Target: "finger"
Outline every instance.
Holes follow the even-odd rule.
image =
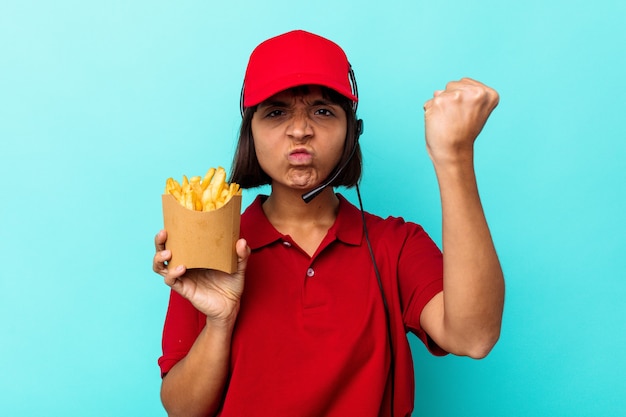
[[[428,110],[432,105],[432,103],[433,99],[430,99],[426,101],[423,106],[424,111],[428,111]]]
[[[464,83],[470,85],[478,86],[486,88],[490,88],[490,87],[483,83],[475,79],[468,77],[464,77],[458,82]]]
[[[155,245],[156,251],[161,251],[165,249],[165,243],[167,239],[167,232],[163,229],[159,231],[155,237]]]
[[[495,89],[488,87],[487,91],[491,99],[492,106],[491,107],[492,110],[499,105],[500,97],[498,93]]]
[[[180,285],[179,277],[180,279],[186,272],[186,267],[183,265],[179,265],[174,268],[169,268],[164,276],[164,280],[165,284],[171,287],[176,290],[175,286]]]
[[[172,255],[170,250],[164,249],[166,250],[159,251],[155,253],[154,259],[155,263],[162,264],[171,260]]]
[[[447,89],[453,89],[462,87],[466,85],[470,85],[479,86],[483,84],[471,78],[467,77],[463,77],[463,78],[456,80],[451,81],[447,83],[446,88]]]
[[[161,274],[166,274],[168,269],[165,263],[171,259],[171,251],[167,250],[163,250],[157,252],[153,258],[153,268],[154,272]]]
[[[251,251],[245,239],[241,238],[236,243],[236,252],[240,260],[247,259],[250,254]]]
[[[247,268],[247,263],[251,250],[247,243],[246,239],[239,239],[236,243],[236,251],[238,258],[237,273],[242,275],[245,274],[246,266]]]
[[[423,108],[425,109],[423,110],[428,110],[432,106],[434,99],[435,99],[447,90],[435,90],[433,93],[433,98],[430,99],[425,102]],[[450,82],[447,87],[447,89],[450,84]]]

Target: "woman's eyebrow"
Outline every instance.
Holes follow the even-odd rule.
[[[266,101],[259,104],[259,107],[287,107],[290,105],[289,104],[283,101],[277,100],[273,100],[271,101]]]
[[[269,100],[259,104],[259,108],[266,107],[279,107],[286,108],[291,106],[291,103],[289,102],[278,100]],[[318,98],[307,104],[313,106],[336,106],[337,104],[327,99],[322,98]]]
[[[321,105],[324,106],[333,106],[337,104],[327,99],[316,99],[312,104],[312,105],[317,106]]]

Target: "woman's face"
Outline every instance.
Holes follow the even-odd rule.
[[[328,177],[340,160],[346,136],[347,124],[345,111],[337,104],[324,97],[320,88],[315,85],[304,89],[286,90],[271,97],[259,105],[252,119],[252,134],[258,160],[261,167],[272,179],[272,187],[283,186],[304,191],[315,187]]]

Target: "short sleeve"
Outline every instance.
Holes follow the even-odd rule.
[[[447,353],[432,340],[421,327],[420,320],[421,314],[424,308],[432,298],[443,290],[443,257],[441,251],[421,226],[410,223],[406,223],[410,229],[400,253],[398,268],[398,281],[400,297],[403,311],[403,321],[407,330],[412,332],[422,341],[432,354],[440,356]]]
[[[204,326],[204,322],[200,320],[201,315],[190,302],[172,290],[170,296],[168,308],[163,330],[162,346],[163,354],[158,360],[159,365],[162,377],[177,363],[186,356]]]

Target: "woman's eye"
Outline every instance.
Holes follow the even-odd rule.
[[[333,112],[329,109],[325,108],[321,108],[316,111],[315,114],[317,114],[325,116],[332,116],[333,114]]]
[[[271,118],[278,117],[285,113],[281,110],[272,110],[267,113],[266,117]]]

